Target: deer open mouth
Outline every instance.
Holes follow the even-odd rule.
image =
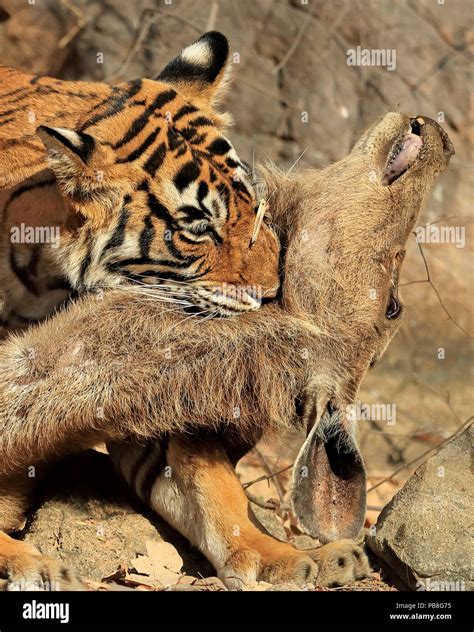
[[[422,117],[417,117],[410,120],[410,128],[399,136],[390,148],[383,172],[382,179],[382,185],[386,187],[390,185],[407,171],[416,161],[423,145],[423,139],[425,122]]]

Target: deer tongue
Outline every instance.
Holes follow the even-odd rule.
[[[339,419],[327,437],[321,437],[318,431],[318,424],[314,425],[300,451],[293,469],[293,483],[292,502],[294,511],[305,532],[323,542],[346,538],[356,538],[364,524],[366,505],[366,480],[364,464],[360,453],[352,438],[347,436],[347,431]]]
[[[386,186],[389,185],[407,170],[413,163],[417,157],[422,146],[423,142],[421,137],[413,133],[409,132],[398,142],[394,145],[388,157],[382,178],[382,184]]]

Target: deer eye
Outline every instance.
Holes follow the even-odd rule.
[[[386,311],[386,318],[390,320],[397,318],[400,314],[402,310],[401,303],[393,294],[390,298]]]

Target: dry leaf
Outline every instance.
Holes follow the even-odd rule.
[[[155,564],[163,566],[169,570],[178,573],[181,571],[183,564],[183,560],[173,545],[164,541],[146,541],[146,547],[148,556]]]
[[[183,560],[172,545],[163,541],[147,541],[146,544],[147,555],[140,556],[131,562],[133,569],[138,573],[130,573],[126,579],[129,581],[152,587],[165,587],[177,584],[182,576],[181,569],[183,565]]]
[[[220,579],[216,577],[200,578],[199,579],[195,577],[185,575],[180,578],[179,582],[175,585],[170,587],[170,591],[180,591],[184,592],[189,591],[212,592],[218,592],[227,591],[226,587]]]
[[[271,584],[264,582],[258,582],[256,581],[248,584],[244,584],[241,591],[248,592],[256,592],[265,591],[272,586]]]

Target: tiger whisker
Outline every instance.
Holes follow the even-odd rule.
[[[168,330],[168,332],[172,331],[174,328],[179,326],[183,323],[190,319],[195,318],[196,318],[202,314],[204,314],[209,311],[209,307],[199,312],[198,312],[188,315],[187,317],[171,326]]]
[[[174,305],[179,307],[174,312],[178,312],[180,307],[195,307],[195,304],[186,299],[181,296],[181,288],[176,296],[161,293],[158,291],[164,287],[160,285],[152,291],[148,291],[148,287],[146,285],[138,287],[138,288],[127,286],[126,291],[139,296],[141,301],[156,301],[162,304]],[[192,318],[206,314],[205,320],[209,319],[220,313],[220,307],[211,305],[198,312],[191,314],[186,318]],[[176,292],[176,288],[172,288]]]
[[[288,176],[292,171],[307,151],[308,147],[307,146],[294,162],[288,170],[285,175]]]
[[[119,285],[119,289],[124,291],[137,293],[141,292],[151,295],[157,294],[161,291],[165,291],[168,293],[174,293],[181,297],[183,294],[195,295],[195,287],[175,287],[171,285],[161,284],[139,284],[137,287],[129,284]]]
[[[196,299],[202,302],[206,299],[199,295],[196,290],[200,288],[194,284],[182,282],[176,282],[180,284],[177,288],[173,280],[171,285],[164,283],[159,283],[153,284],[142,282],[136,279],[132,279],[121,285],[115,288],[131,294],[139,299],[142,303],[153,301],[170,307],[165,311],[177,313],[186,308],[202,308],[201,310],[187,316],[184,320],[200,317],[205,321],[221,314],[224,315],[225,305],[219,305],[211,303],[205,307],[201,305],[196,304]]]
[[[188,300],[183,296],[179,294],[175,296],[166,293],[154,292],[144,292],[129,290],[128,292],[142,297],[147,300],[150,301],[169,302],[186,306],[191,306],[194,304]]]
[[[138,284],[139,285],[148,285],[152,286],[157,285],[161,285],[159,284],[154,284],[142,282],[138,279],[129,279],[129,282]],[[186,281],[172,280],[173,283],[183,285],[193,285],[192,282]],[[163,281],[170,281],[169,279],[162,277],[154,277],[158,280]],[[150,278],[145,275],[139,274],[135,276],[140,276],[144,278]]]
[[[169,294],[174,293],[181,295],[188,294],[195,294],[191,288],[178,288],[171,286],[162,285],[150,286],[140,286],[136,287],[130,286],[124,285],[126,286],[119,286],[121,290],[128,292],[141,293],[152,295],[162,292]]]

